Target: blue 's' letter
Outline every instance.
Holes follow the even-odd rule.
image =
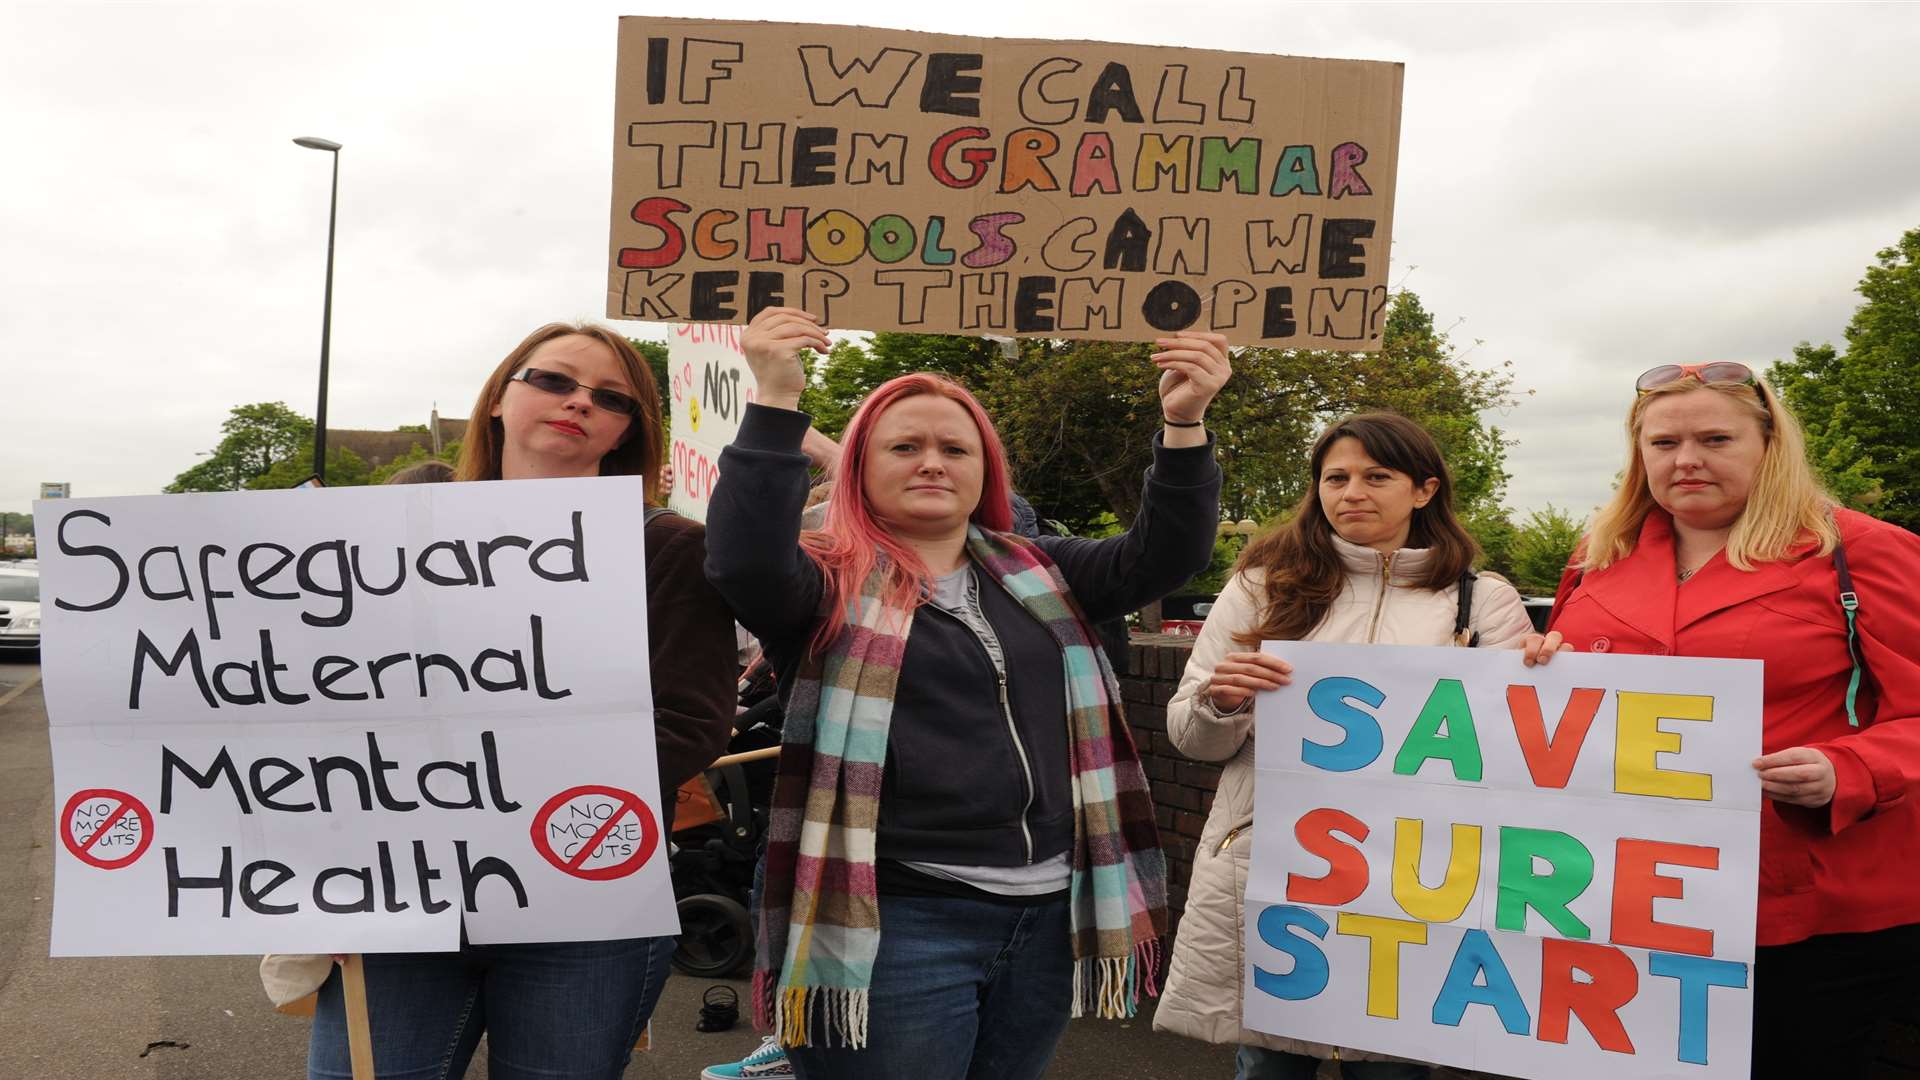
[[[1320,744],[1307,739],[1302,739],[1301,760],[1305,764],[1329,771],[1346,772],[1363,768],[1378,758],[1383,748],[1382,732],[1375,716],[1349,703],[1349,699],[1356,699],[1376,709],[1386,700],[1383,692],[1361,679],[1349,677],[1330,677],[1319,680],[1308,691],[1308,705],[1315,716],[1344,729],[1345,738],[1337,744]]]
[[[1273,948],[1291,955],[1293,959],[1292,971],[1278,975],[1255,966],[1254,980],[1257,990],[1284,1000],[1305,1000],[1320,994],[1328,984],[1330,973],[1325,955],[1317,944],[1295,931],[1300,927],[1323,941],[1329,929],[1326,921],[1308,909],[1291,905],[1269,905],[1258,915],[1257,928],[1261,940]]]

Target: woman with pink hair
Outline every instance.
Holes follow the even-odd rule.
[[[1224,337],[1192,332],[1159,340],[1154,356],[1165,428],[1156,438],[1139,515],[1128,532],[1103,540],[1012,536],[1007,463],[991,421],[967,390],[938,374],[902,375],[870,393],[848,425],[824,529],[802,534],[799,519],[807,488],[800,349],[828,350],[825,328],[805,311],[771,307],[754,316],[742,342],[760,389],[729,449],[709,509],[707,574],[780,672],[787,719],[770,823],[754,985],[756,1020],[784,1045],[801,1080],[889,1076],[1023,1080],[1041,1076],[1070,1015],[1132,1016],[1142,989],[1153,994],[1165,925],[1165,874],[1144,775],[1092,624],[1171,594],[1210,562],[1221,480],[1203,413],[1230,373]]]

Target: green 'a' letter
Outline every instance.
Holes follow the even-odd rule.
[[[1427,760],[1439,758],[1451,762],[1455,779],[1465,782],[1477,782],[1482,779],[1483,761],[1471,712],[1461,680],[1443,679],[1438,681],[1395,757],[1393,771],[1402,775],[1416,775]]]

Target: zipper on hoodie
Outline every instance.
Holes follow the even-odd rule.
[[[928,607],[960,623],[970,634],[996,672],[999,699],[1002,715],[1022,769],[1026,798],[1020,816],[1020,826],[1023,840],[1026,865],[1034,863],[1034,845],[1028,820],[1037,793],[1029,757],[1017,729],[1010,705],[1008,686],[1008,675],[1003,662],[996,661],[986,642],[968,621],[934,603]]]
[[[1380,583],[1366,641],[1369,645],[1375,643],[1379,624],[1387,597],[1392,563],[1394,552],[1379,555],[1381,560]]]

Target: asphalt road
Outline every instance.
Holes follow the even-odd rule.
[[[259,987],[256,957],[50,959],[52,781],[45,707],[36,664],[0,658],[0,1080],[296,1080],[304,1075],[307,1022],[273,1012]],[[1130,1023],[1083,1021],[1073,1023],[1047,1076],[1053,1080],[1225,1079],[1233,1075],[1232,1050],[1152,1033],[1148,1014]],[[676,976],[670,980],[654,1018],[654,1050],[636,1056],[625,1077],[694,1080],[702,1066],[739,1057],[760,1041],[745,1022],[729,1033],[703,1034],[694,1031],[702,993],[712,982]],[[483,1059],[469,1072],[469,1080],[487,1076]]]

